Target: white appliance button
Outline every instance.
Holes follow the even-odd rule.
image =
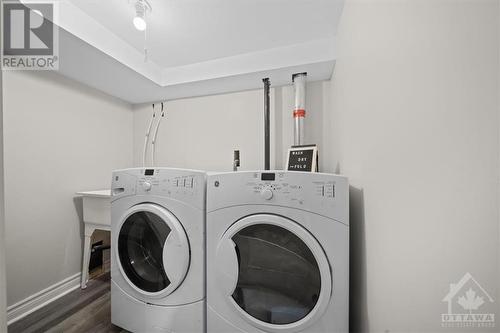
[[[147,191],[151,190],[152,186],[152,184],[148,182],[144,182],[143,185],[144,190]]]
[[[261,195],[265,200],[269,200],[273,197],[273,193],[271,189],[267,188],[261,191]]]

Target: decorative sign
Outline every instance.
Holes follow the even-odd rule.
[[[289,171],[317,172],[317,161],[318,151],[316,145],[308,145],[306,146],[294,146],[288,150],[287,169]]]

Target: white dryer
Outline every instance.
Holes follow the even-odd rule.
[[[278,332],[289,333],[296,332],[319,333],[348,332],[349,260],[348,179],[337,175],[279,171],[259,171],[212,174],[207,177],[207,332]]]
[[[112,323],[133,332],[180,332],[189,333],[205,331],[205,256],[204,249],[206,174],[198,171],[161,168],[148,169],[137,168],[114,171],[112,177],[111,227],[112,241],[111,274],[111,295]]]

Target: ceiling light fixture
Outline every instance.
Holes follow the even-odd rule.
[[[136,1],[135,6],[136,15],[133,20],[133,23],[136,29],[140,31],[145,31],[147,27],[146,17],[146,13],[149,11],[150,13],[152,9],[149,3],[145,0],[140,0]]]
[[[145,30],[147,26],[146,22],[144,18],[140,16],[136,16],[135,18],[134,16],[133,22],[136,29],[140,31],[144,31]]]
[[[133,23],[136,29],[144,33],[144,62],[148,61],[147,37],[147,24],[146,15],[152,12],[152,8],[147,0],[134,0],[134,6],[136,15],[133,19]],[[129,0],[130,5],[131,0]]]

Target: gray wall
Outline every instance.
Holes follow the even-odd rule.
[[[132,166],[133,116],[130,105],[88,88],[51,72],[37,72],[5,71],[3,91],[4,105],[4,126],[6,234],[8,304],[11,305],[80,271],[82,241],[81,202],[74,199],[76,191],[109,188],[110,174],[113,169]]]
[[[369,1],[347,1],[339,28],[338,45],[339,54],[331,84],[331,111],[330,128],[334,135],[330,146],[332,162],[351,181],[351,316],[351,326],[354,332],[441,332],[440,315],[448,309],[442,300],[449,290],[450,283],[455,283],[469,271],[497,302],[480,307],[484,314],[495,310],[498,327],[499,273],[499,104],[498,1],[438,1],[434,0],[402,1],[373,0]]]

